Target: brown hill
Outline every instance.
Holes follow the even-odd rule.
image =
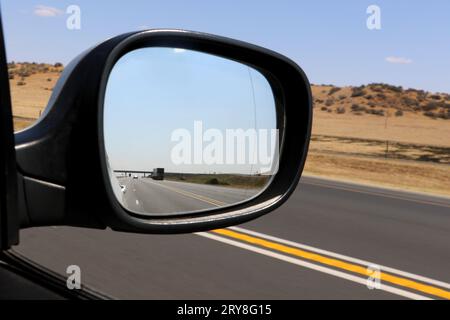
[[[314,98],[315,113],[313,134],[352,137],[400,141],[439,145],[449,145],[448,138],[450,133],[450,105],[450,95],[442,93],[432,93],[421,90],[407,89],[386,84],[371,84],[358,87],[338,87],[330,85],[313,85],[312,90]],[[25,63],[8,63],[16,131],[22,129],[32,124],[40,115],[47,104],[55,84],[63,70],[63,64]],[[386,123],[390,124],[386,131]]]
[[[450,95],[443,93],[432,93],[422,90],[410,89],[379,83],[368,84],[357,87],[338,87],[330,85],[313,85],[312,90],[316,109],[325,112],[337,114],[341,114],[350,113],[356,115],[361,115],[366,114],[376,116],[383,116],[390,115],[400,117],[407,113],[412,113],[418,115],[422,115],[428,118],[450,120]]]

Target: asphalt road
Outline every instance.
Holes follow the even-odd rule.
[[[51,269],[64,274],[68,265],[81,266],[83,283],[118,298],[155,299],[397,299],[450,298],[450,200],[440,198],[312,178],[302,178],[301,184],[285,205],[268,215],[238,228],[206,233],[170,236],[140,235],[62,227],[24,230],[21,234],[21,244],[16,250]],[[368,268],[380,271],[381,286],[371,290],[367,287]]]
[[[140,213],[165,215],[169,214],[185,212],[194,212],[238,203],[248,199],[256,195],[260,191],[256,189],[234,188],[219,186],[169,181],[157,181],[146,178],[135,179],[129,178],[121,178],[119,182],[127,188],[123,195],[122,204],[129,210]]]

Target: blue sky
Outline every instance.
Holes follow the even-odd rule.
[[[178,129],[184,129],[189,131],[190,140],[189,149],[192,155],[189,159],[194,160],[194,122],[201,120],[204,134],[209,129],[219,130],[224,139],[227,129],[276,129],[276,117],[275,104],[271,88],[264,76],[257,71],[239,63],[214,56],[187,50],[178,50],[171,48],[145,48],[130,52],[121,58],[114,67],[109,78],[105,98],[104,115],[105,144],[111,168],[118,170],[130,169],[145,170],[162,167],[171,172],[198,172],[202,173],[221,172],[243,173],[248,174],[262,171],[262,167],[256,164],[252,165],[247,160],[245,164],[205,164],[204,162],[195,164],[173,164],[172,149],[182,141],[172,141],[172,134]],[[200,149],[206,152],[205,148],[213,142],[204,140]],[[224,141],[222,152],[226,150]]]
[[[394,0],[384,1],[366,0],[326,1],[266,1],[260,0],[228,1],[155,1],[57,0],[51,1],[1,0],[3,19],[6,34],[8,59],[18,61],[54,62],[60,61],[66,64],[79,53],[91,46],[109,37],[125,32],[145,28],[181,28],[218,34],[254,43],[277,51],[296,61],[306,72],[311,81],[318,84],[357,85],[373,82],[382,82],[433,91],[450,92],[450,1],[444,0],[422,1]],[[66,7],[76,3],[81,9],[81,30],[71,31],[66,28]],[[375,4],[381,8],[381,30],[368,30],[366,26],[367,6]]]

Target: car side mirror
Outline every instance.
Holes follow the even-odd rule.
[[[312,101],[309,83],[303,71],[292,61],[274,52],[249,44],[221,37],[201,33],[177,30],[151,30],[125,34],[108,40],[80,55],[66,68],[56,86],[45,113],[33,127],[16,134],[16,152],[19,174],[21,227],[62,225],[102,228],[109,227],[115,230],[146,233],[178,233],[203,231],[242,223],[268,213],[285,202],[297,185],[303,169],[309,144],[312,116]]]

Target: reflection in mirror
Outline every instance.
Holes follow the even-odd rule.
[[[251,199],[264,191],[277,169],[279,149],[275,102],[270,84],[260,72],[243,64],[216,56],[189,50],[172,48],[144,48],[129,52],[116,63],[108,79],[104,103],[104,139],[107,162],[112,188],[117,199],[125,209],[136,213],[150,215],[166,215],[196,212],[233,205]]]

